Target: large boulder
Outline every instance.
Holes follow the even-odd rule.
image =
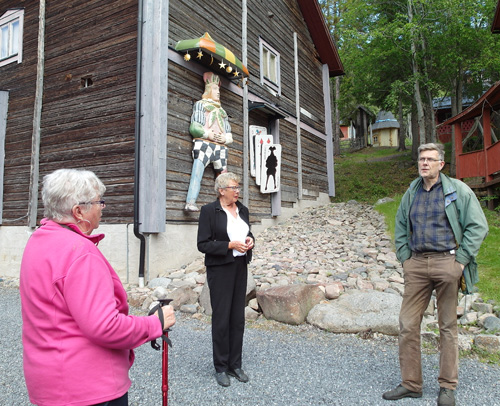
[[[474,344],[478,347],[482,349],[491,353],[500,353],[500,337],[498,336],[486,334],[481,334],[476,336],[474,340]]]
[[[198,300],[198,294],[191,288],[187,286],[183,286],[185,287],[180,287],[176,289],[169,295],[173,302],[170,303],[175,310],[179,310],[182,305],[191,304],[195,304]]]
[[[259,291],[257,293],[257,300],[266,318],[289,324],[297,325],[304,322],[310,310],[316,305],[326,298],[318,285],[296,284],[295,285],[281,286]]]
[[[338,333],[357,333],[369,330],[389,335],[398,335],[399,331],[399,313],[402,301],[402,298],[398,295],[376,291],[353,291],[352,293],[344,294],[338,299],[327,304],[318,304],[310,311],[307,317],[307,322],[313,325],[326,330]]]

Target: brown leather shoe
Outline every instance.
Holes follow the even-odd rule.
[[[455,401],[454,390],[446,388],[440,388],[440,390],[438,398],[438,406],[455,406]]]
[[[394,389],[390,391],[386,392],[382,395],[383,399],[390,400],[397,400],[408,397],[414,398],[418,398],[422,397],[422,392],[417,392],[411,391],[400,384]]]

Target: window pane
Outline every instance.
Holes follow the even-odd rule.
[[[270,57],[269,66],[270,66],[269,79],[275,83],[277,83],[277,78],[276,71],[277,73],[276,66],[276,55],[275,55],[272,53],[270,53]]]
[[[19,21],[16,21],[12,23],[12,51],[10,55],[14,55],[18,53],[19,37]]]
[[[262,53],[262,64],[263,74],[265,77],[269,77],[269,61],[268,63],[269,54],[268,50],[265,48],[263,48]]]
[[[8,32],[8,24],[4,26],[0,27],[0,37],[1,41],[0,48],[0,58],[6,58],[8,55],[8,37],[9,39]]]

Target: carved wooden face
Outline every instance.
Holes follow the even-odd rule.
[[[209,96],[207,97],[217,102],[221,101],[220,100],[220,89],[218,85],[214,83],[214,84],[207,85],[210,87],[207,90],[206,94]]]

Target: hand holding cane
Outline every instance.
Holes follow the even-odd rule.
[[[163,330],[163,335],[161,336],[162,342],[162,390],[163,406],[168,406],[168,349],[167,344],[172,348],[172,343],[168,336],[168,332],[170,331],[170,327]],[[159,299],[159,304],[152,308],[148,315],[154,314],[156,311],[158,316],[163,328],[164,326],[164,319],[163,312],[161,307],[168,305],[173,299]],[[155,340],[151,342],[152,348],[159,351],[161,346]]]

